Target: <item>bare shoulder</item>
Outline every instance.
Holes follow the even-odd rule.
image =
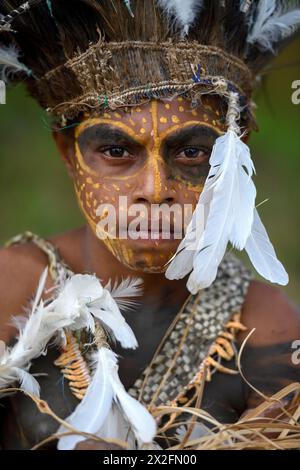
[[[246,298],[242,310],[242,322],[247,327],[247,331],[239,335],[239,341],[242,341],[254,327],[255,331],[249,340],[249,345],[256,346],[267,346],[275,343],[279,344],[300,338],[300,308],[292,301],[288,297],[280,287],[264,283],[260,281],[254,280],[250,284]]]
[[[19,315],[24,313],[24,309],[35,294],[41,274],[44,269],[48,264],[48,259],[46,254],[32,242],[13,245],[9,247],[0,249],[0,339],[8,343],[16,333],[15,328],[10,325],[11,317],[15,315]],[[48,238],[59,250],[64,259],[72,264],[72,259],[71,252],[75,252],[72,240],[77,243],[77,230],[56,235]],[[46,283],[46,289],[53,287],[53,282],[49,274]]]
[[[38,283],[39,277],[43,269],[47,264],[47,258],[41,251],[31,243],[27,243],[23,245],[14,245],[7,248],[0,249],[0,338],[6,342],[10,340],[16,331],[9,324],[12,315],[23,314],[23,309],[27,304],[33,294]]]

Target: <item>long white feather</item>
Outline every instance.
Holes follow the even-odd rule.
[[[155,421],[145,407],[127,393],[118,375],[118,363],[116,354],[106,347],[101,347],[97,354],[97,368],[91,384],[88,388],[85,396],[75,410],[66,420],[71,425],[79,431],[96,434],[100,437],[104,438],[114,438],[123,440],[127,439],[127,434],[131,427],[137,440],[143,443],[153,442],[156,432],[156,425]],[[58,445],[58,450],[70,450],[74,448],[76,444],[85,438],[79,435],[73,435],[60,438]],[[66,432],[67,428],[63,425],[59,428],[58,433]],[[133,438],[129,431],[130,440],[130,444],[133,445]]]
[[[155,420],[145,407],[139,402],[127,393],[119,377],[117,364],[111,371],[111,377],[110,377],[115,399],[120,406],[126,418],[131,425],[137,439],[141,443],[151,443],[155,437],[157,428]]]
[[[117,361],[116,355],[108,349],[104,347],[97,352],[97,367],[91,383],[88,388],[84,397],[75,410],[65,421],[80,431],[96,434],[102,426],[112,406],[113,394],[113,389],[111,383],[111,376],[113,368],[116,367]],[[65,436],[60,439],[57,446],[58,450],[70,450],[74,448],[77,443],[85,439],[85,436],[75,435]],[[61,425],[57,433],[65,433],[68,429]]]
[[[186,36],[188,34],[190,26],[192,25],[200,12],[203,6],[204,2],[203,0],[184,0],[186,1],[178,0],[157,0],[158,4],[161,8],[166,14],[168,18],[175,17],[175,23],[181,28],[182,36]]]
[[[27,75],[31,75],[31,70],[19,61],[19,51],[15,45],[11,45],[7,47],[0,47],[0,77],[3,82],[8,82],[10,77],[16,74],[24,71]]]
[[[191,293],[195,294],[201,289],[209,286],[214,280],[216,276],[218,267],[225,253],[232,227],[234,219],[233,203],[234,197],[236,174],[238,167],[238,158],[236,146],[235,132],[229,131],[223,136],[218,138],[215,143],[210,160],[211,168],[207,180],[207,186],[209,191],[213,187],[213,194],[206,225],[203,235],[193,262],[193,270],[188,280],[187,286]],[[206,194],[205,185],[203,191],[205,198]],[[198,204],[201,203],[201,193]]]
[[[235,184],[236,185],[233,197],[233,202],[234,220],[229,240],[235,248],[240,250],[244,249],[247,240],[251,231],[253,220],[253,212],[255,205],[256,189],[252,179],[252,175],[255,170],[253,162],[251,158],[249,147],[235,134],[235,144],[237,149],[238,167],[236,175]]]
[[[268,280],[285,286],[288,282],[288,275],[280,261],[278,260],[273,246],[269,239],[269,238],[256,209],[254,211],[254,217],[252,230],[245,247],[248,255],[253,265],[259,274]]]
[[[298,8],[291,9],[287,11],[282,6],[278,6],[278,2],[274,0],[261,0],[258,9],[258,16],[254,20],[247,39],[250,44],[256,44],[263,50],[268,50],[273,51],[273,46],[278,42],[292,35],[296,30],[300,23],[300,9]]]
[[[134,450],[137,448],[136,443],[136,439],[134,434],[129,423],[125,418],[119,406],[116,402],[113,402],[112,406],[101,428],[97,431],[97,436],[103,439],[117,439],[128,443],[128,450]]]
[[[202,202],[197,204],[186,230],[185,235],[172,258],[167,262],[168,267],[165,274],[167,278],[172,280],[176,279],[180,279],[186,276],[193,268],[193,261],[196,250],[202,236],[209,212],[209,207],[212,196],[212,190],[206,189],[206,201],[202,197]]]
[[[254,166],[250,154],[249,148],[241,140],[233,130],[229,130],[226,134],[216,140],[210,159],[211,168],[207,178],[187,233],[195,232],[196,219],[200,214],[200,207],[204,208],[201,215],[205,224],[198,231],[197,237],[198,243],[195,250],[189,251],[190,245],[184,238],[180,245],[166,272],[166,277],[170,279],[177,279],[183,277],[191,271],[187,284],[188,289],[194,294],[202,288],[208,287],[215,279],[218,267],[224,255],[229,240],[238,249],[243,249],[250,234],[253,220],[253,212],[255,204],[256,190],[251,178],[254,170]]]

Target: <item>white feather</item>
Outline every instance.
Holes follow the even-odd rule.
[[[112,406],[113,394],[113,390],[110,378],[112,373],[112,369],[116,367],[117,361],[116,355],[108,349],[104,347],[97,352],[97,367],[91,383],[88,388],[84,397],[75,410],[65,421],[80,431],[96,434],[103,424]],[[60,438],[57,446],[58,450],[70,450],[74,448],[77,443],[85,439],[85,437],[76,434]],[[57,432],[62,433],[69,430],[62,425]]]
[[[31,71],[23,64],[19,60],[19,52],[15,45],[11,45],[8,47],[0,47],[0,77],[3,82],[8,82],[10,76],[12,76],[17,73],[24,72],[28,75],[31,75]]]
[[[16,328],[19,332],[19,333],[23,331],[25,326],[28,319],[28,317],[24,315],[19,315],[15,316],[12,316],[10,321],[10,325]]]
[[[109,327],[112,331],[115,337],[121,344],[125,348],[130,348],[134,349],[138,347],[138,343],[134,334],[131,328],[126,322],[119,309],[115,301],[108,290],[104,289],[102,295],[100,298],[94,300],[88,304],[88,308],[95,318],[99,320]]]
[[[300,9],[293,9],[289,11],[284,11],[283,7],[278,7],[276,0],[261,0],[257,18],[254,21],[250,30],[247,40],[251,45],[255,43],[263,50],[268,50],[273,51],[273,45],[293,34],[296,30],[300,23]]]
[[[167,262],[168,267],[165,274],[167,278],[172,280],[176,279],[180,279],[186,276],[193,268],[193,261],[197,246],[201,238],[207,219],[209,211],[209,206],[212,195],[212,190],[206,190],[207,202],[202,199],[202,203],[197,204],[190,221],[187,227],[185,235],[178,247],[176,252],[171,259]]]
[[[278,1],[279,0],[258,0],[258,4],[256,7],[256,13],[254,18],[250,19],[254,22],[251,24],[250,22],[249,26],[254,34],[261,30],[262,28],[268,20],[275,12],[277,7]]]
[[[234,219],[233,201],[234,197],[236,174],[238,166],[236,143],[234,132],[229,131],[223,136],[218,138],[215,143],[210,160],[211,168],[207,180],[207,186],[209,191],[213,187],[213,193],[206,225],[203,235],[193,261],[193,270],[188,280],[187,286],[191,293],[195,294],[201,289],[209,286],[214,280],[216,276],[218,267],[225,253],[232,227]],[[205,185],[203,191],[205,197],[206,190]],[[201,193],[198,204],[201,203]]]
[[[8,387],[15,382],[19,382],[18,387],[26,392],[30,393],[34,395],[39,396],[40,390],[39,384],[35,378],[29,373],[25,370],[21,368],[0,363],[0,389]]]
[[[233,130],[229,130],[226,134],[217,139],[213,148],[210,160],[211,167],[193,217],[194,223],[200,212],[200,206],[204,206],[204,230],[202,226],[197,235],[198,244],[192,254],[188,252],[189,245],[183,240],[180,245],[183,251],[178,251],[179,261],[174,258],[166,272],[166,277],[170,279],[182,277],[192,270],[186,286],[194,295],[199,289],[208,287],[215,279],[218,267],[225,253],[229,239],[240,249],[244,247],[251,230],[256,192],[255,187],[251,179],[254,168],[248,147],[244,144]],[[193,221],[189,228],[193,231]]]
[[[58,313],[52,310],[51,311],[52,303],[45,307],[42,301],[36,309],[29,317],[24,328],[20,334],[19,340],[16,345],[12,348],[10,355],[10,363],[20,367],[24,364],[44,353],[47,345],[51,338],[58,333],[61,328],[71,326],[74,320],[73,316],[64,316],[64,312]]]
[[[121,408],[126,418],[131,425],[137,439],[141,443],[151,443],[156,435],[156,423],[153,417],[143,405],[127,393],[119,378],[117,365],[112,369],[110,378],[114,394],[114,396]]]
[[[130,425],[123,415],[118,404],[114,402],[101,428],[97,431],[97,436],[103,439],[117,439],[128,443],[128,450],[134,450],[137,448],[136,443],[136,439],[134,434]]]
[[[118,306],[111,294],[107,289],[103,288],[99,280],[96,276],[78,274],[71,277],[67,282],[59,296],[53,303],[52,309],[60,314],[63,312],[65,317],[73,316],[74,320],[72,329],[88,328],[94,331],[94,317],[109,327],[117,340],[121,343],[124,348],[136,348],[138,344],[132,330],[126,322],[120,311]],[[135,287],[130,287],[127,281],[127,293],[134,295],[134,291],[137,287],[136,282],[134,283]],[[125,288],[121,289],[116,288],[117,295],[120,295],[121,291],[125,292]]]
[[[116,299],[116,298],[129,297],[140,295],[142,295],[142,288],[143,280],[140,278],[132,278],[128,277],[124,279],[123,278],[119,285],[116,280],[113,287],[111,287],[111,283],[109,280],[109,283],[104,287],[110,290],[112,296]]]
[[[254,217],[252,230],[245,247],[246,251],[253,265],[259,274],[268,280],[285,286],[288,282],[288,275],[280,261],[278,260],[273,246],[269,239],[269,238],[256,209],[254,211]]]
[[[95,276],[85,275],[75,275],[65,280],[56,298],[52,300],[45,306],[41,298],[47,275],[47,270],[44,270],[41,276],[32,309],[26,321],[16,321],[19,328],[19,340],[12,348],[5,349],[0,362],[0,377],[4,379],[0,381],[0,386],[8,384],[9,376],[12,382],[20,378],[22,371],[18,377],[12,372],[13,368],[22,369],[29,367],[31,360],[45,353],[48,344],[51,339],[58,338],[60,342],[65,340],[63,329],[68,328],[73,329],[86,328],[94,331],[95,325],[93,314],[111,329],[114,335],[124,347],[137,348],[137,342],[133,332],[121,314],[117,305],[108,290],[103,288],[100,282]],[[127,283],[127,293],[134,295],[133,290],[138,287],[136,282],[131,286]],[[89,309],[89,302],[95,302],[94,306]]]
[[[83,399],[72,414],[66,419],[67,423],[71,425],[79,431],[95,434],[102,438],[113,438],[124,440],[130,439],[130,445],[134,445],[133,435],[129,433],[131,427],[137,440],[143,443],[152,442],[156,433],[156,425],[155,421],[145,407],[127,393],[118,375],[118,363],[116,354],[107,348],[103,347],[97,352],[97,367],[92,381]],[[59,438],[58,447],[59,450],[69,450],[74,448],[76,444],[86,438],[79,435],[72,435]],[[57,432],[60,433],[67,431],[66,427],[62,425]]]
[[[19,387],[23,390],[34,395],[39,396],[40,394],[40,387],[37,381],[31,374],[24,370],[20,368],[12,368],[15,373],[17,378],[20,382],[20,386]]]
[[[120,309],[125,311],[129,309],[136,309],[140,302],[132,300],[126,299],[129,297],[133,297],[142,295],[143,291],[142,285],[143,281],[141,278],[133,278],[127,277],[118,284],[117,280],[115,280],[114,286],[111,285],[111,280],[106,284],[105,289],[109,290],[112,296],[115,300],[117,304]]]
[[[174,16],[175,18],[175,22],[181,29],[182,35],[185,36],[188,34],[190,26],[192,25],[203,7],[204,1],[202,0],[157,0],[158,4],[161,8],[166,14],[169,19]]]
[[[240,10],[244,13],[245,13],[246,15],[249,10],[253,1],[254,0],[241,0],[240,6]]]
[[[47,278],[48,272],[48,265],[41,274],[38,286],[34,300],[32,305],[32,309],[33,313],[35,311],[37,306],[41,299],[45,286]]]
[[[230,241],[234,247],[240,250],[244,249],[245,245],[250,233],[253,220],[253,212],[255,205],[256,189],[252,179],[253,172],[255,171],[253,162],[251,158],[249,147],[239,138],[235,136],[236,145],[238,154],[237,155],[239,164],[238,167],[235,180],[235,189],[233,197],[234,199],[233,204],[234,220],[230,237]]]

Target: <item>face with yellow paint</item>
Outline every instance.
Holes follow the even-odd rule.
[[[174,233],[176,222],[176,206],[182,216],[185,207],[194,208],[200,195],[209,170],[209,159],[215,139],[224,132],[224,111],[215,97],[204,95],[201,105],[192,110],[189,102],[179,98],[169,101],[154,100],[126,111],[109,111],[95,116],[87,115],[75,129],[74,155],[72,157],[72,173],[77,197],[82,210],[93,231],[97,234],[97,225],[107,214],[107,207],[115,207],[117,216],[115,238],[107,238],[100,241],[126,266],[137,271],[152,272],[164,272],[165,264],[175,252],[180,241]],[[128,212],[128,208],[135,204],[141,204],[140,217],[148,222],[148,233],[144,229],[145,225],[139,227],[143,232],[140,239],[119,238],[118,228],[123,211],[129,225],[133,218]],[[164,232],[162,214],[158,225],[151,233],[151,207],[155,206],[175,207],[175,212],[169,211],[170,236]],[[126,205],[120,203],[120,196],[126,196]]]

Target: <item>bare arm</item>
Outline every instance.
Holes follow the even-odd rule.
[[[294,342],[300,339],[300,310],[294,303],[289,300],[280,288],[255,281],[251,286],[244,307],[242,321],[248,328],[247,332],[243,332],[238,339],[240,344],[254,327],[255,331],[249,339],[242,355],[241,363],[243,372],[248,381],[258,390],[269,397],[291,383],[300,381],[300,365],[294,360],[295,356],[293,346]],[[245,390],[247,407],[249,411],[260,404],[265,399],[245,383]],[[274,417],[275,407],[269,412],[269,417]],[[285,405],[289,405],[293,397],[284,401]],[[268,416],[267,412],[264,416]]]

